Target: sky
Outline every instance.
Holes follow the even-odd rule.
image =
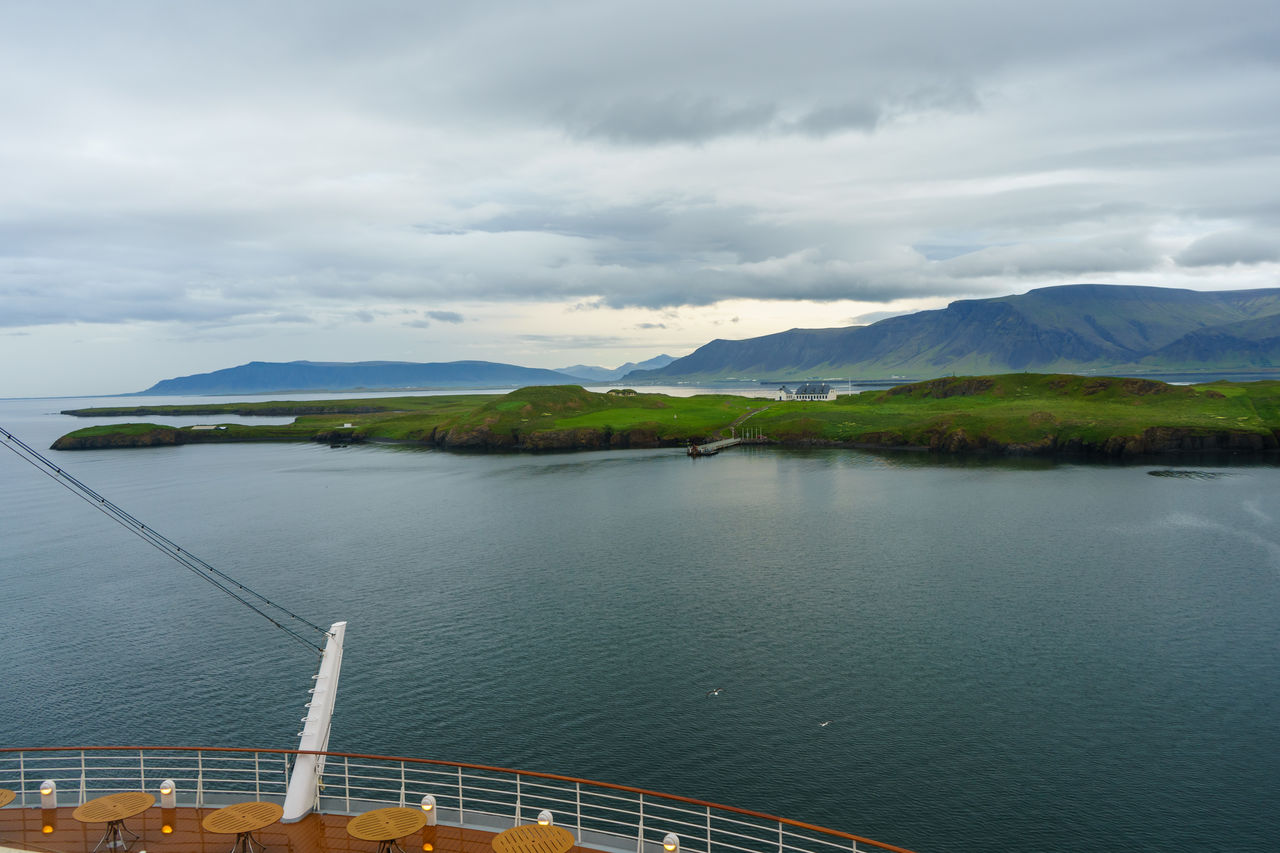
[[[1273,0],[1034,3],[949,0],[542,2],[104,0],[60,3],[0,0],[0,398],[140,391],[159,380],[257,361],[486,360],[549,368],[685,355],[710,340],[873,322],[887,316],[1064,283],[1095,282],[1219,290],[1280,286],[1280,9]]]

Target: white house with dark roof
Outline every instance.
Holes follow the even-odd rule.
[[[837,395],[835,388],[827,383],[803,383],[793,391],[784,385],[779,388],[776,397],[777,401],[826,401],[835,400]]]

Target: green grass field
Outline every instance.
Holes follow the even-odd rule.
[[[982,437],[988,444],[1032,447],[1054,440],[1060,445],[1074,441],[1094,447],[1117,437],[1135,436],[1156,428],[1214,433],[1226,430],[1272,438],[1280,423],[1280,382],[1178,386],[1147,380],[1086,377],[1060,374],[1007,374],[998,376],[947,378],[844,397],[828,404],[779,403],[751,422],[779,440],[806,440],[917,446],[935,446],[938,437],[962,433],[972,440]]]
[[[574,386],[529,387],[503,395],[422,396],[335,401],[273,402],[84,410],[84,415],[207,415],[215,425],[218,413],[298,415],[292,424],[272,426],[232,424],[216,430],[178,429],[175,443],[234,441],[400,441],[440,446],[503,449],[571,449],[576,447],[669,446],[727,436],[736,422],[782,445],[819,444],[1029,452],[1060,450],[1103,451],[1157,449],[1275,449],[1280,431],[1280,382],[1178,386],[1147,380],[1052,374],[1007,374],[982,377],[952,377],[840,397],[831,402],[784,402],[733,395],[678,397],[618,390],[599,394]],[[168,428],[149,423],[79,429],[58,441],[64,446],[134,446]]]

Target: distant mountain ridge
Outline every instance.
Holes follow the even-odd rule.
[[[1280,370],[1280,288],[1213,292],[1158,287],[1082,284],[1037,289],[1021,295],[952,302],[947,308],[892,317],[867,326],[821,329],[797,329],[740,341],[715,340],[657,370],[633,371],[624,380],[637,383],[682,380],[772,379],[785,380],[816,377],[899,378],[924,379],[950,374],[990,374],[1017,371],[1052,372],[1115,372],[1130,375]]]
[[[634,370],[658,369],[667,365],[674,361],[675,357],[663,354],[639,363],[628,362],[614,369],[580,364],[556,369],[559,372],[577,376],[599,382],[610,382],[620,379]]]
[[[210,395],[278,393],[297,391],[329,391],[386,390],[455,387],[473,388],[573,384],[580,384],[588,379],[556,371],[481,361],[461,361],[441,363],[422,363],[377,361],[348,363],[296,361],[287,363],[253,362],[212,372],[162,380],[139,394]]]

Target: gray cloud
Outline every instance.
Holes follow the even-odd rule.
[[[988,248],[937,263],[949,274],[962,277],[1007,277],[1044,276],[1061,274],[1087,276],[1092,274],[1152,270],[1163,257],[1145,236],[1131,234],[1099,237],[1072,243],[1026,244]]]
[[[767,129],[773,120],[778,108],[770,104],[728,104],[711,97],[691,99],[677,95],[669,95],[661,98],[632,97],[617,102],[600,105],[584,105],[565,111],[560,119],[574,135],[586,138],[600,138],[613,142],[649,144],[663,142],[700,142],[724,135]]]
[[[554,335],[526,334],[518,336],[520,340],[531,343],[553,345],[557,347],[566,349],[589,348],[610,348],[620,346],[628,343],[625,339],[617,336],[576,335],[570,334]]]
[[[845,103],[822,106],[811,111],[795,122],[795,128],[804,133],[820,136],[851,129],[856,130],[873,131],[882,119],[883,111],[877,104],[865,103]]]
[[[1183,267],[1196,267],[1241,264],[1254,264],[1280,261],[1280,232],[1268,232],[1244,229],[1212,233],[1196,240],[1175,256],[1175,261]]]
[[[380,0],[359,9],[346,2],[181,4],[83,3],[71,17],[52,4],[10,4],[0,36],[0,107],[12,131],[0,143],[0,326],[18,331],[74,324],[173,324],[208,335],[409,325],[445,337],[478,320],[481,303],[556,302],[588,309],[706,306],[731,300],[895,302],[1005,293],[1045,284],[1172,272],[1205,287],[1249,286],[1276,261],[1280,208],[1268,177],[1280,169],[1280,19],[1271,0],[1231,0],[1223,7],[1181,0],[1088,0],[1056,7],[1006,0],[864,4],[815,0],[745,5],[736,2],[617,4],[554,0],[534,6],[500,0],[448,5]],[[625,328],[658,333],[666,325],[627,318]],[[560,329],[526,340],[560,347]]]

